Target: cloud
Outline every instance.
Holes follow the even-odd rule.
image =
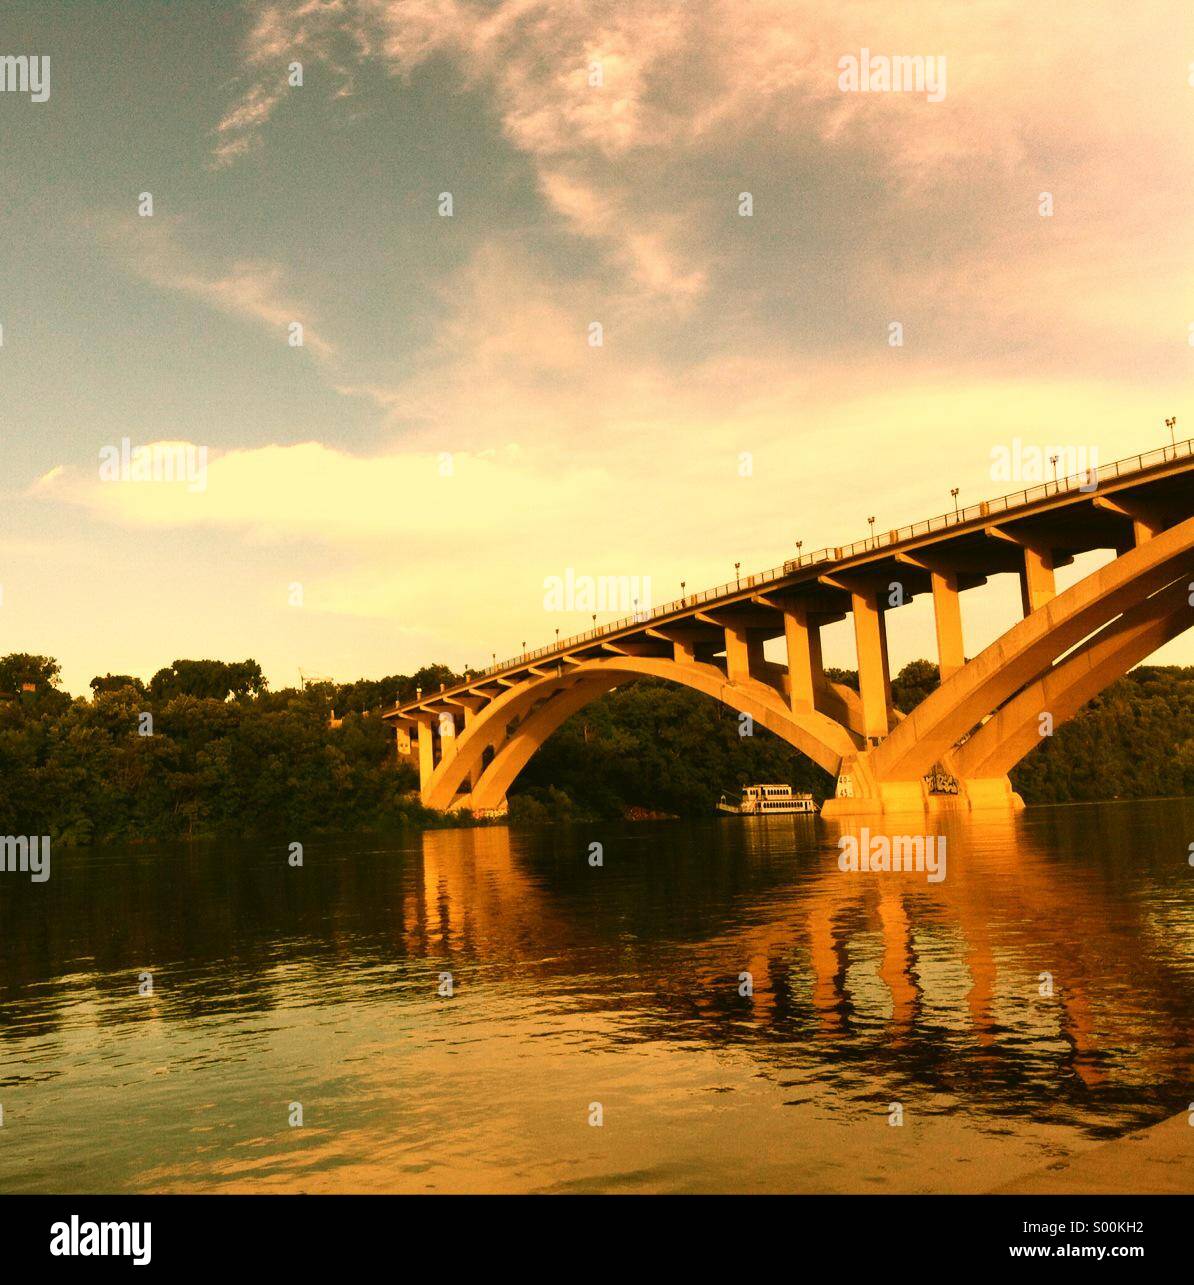
[[[251,151],[284,95],[277,85],[284,60],[305,56],[338,66],[339,51],[351,48],[359,59],[379,62],[391,74],[404,77],[436,54],[455,59],[468,84],[483,87],[495,100],[506,138],[535,163],[545,197],[577,233],[603,241],[630,270],[640,288],[666,297],[698,294],[705,280],[678,250],[680,228],[644,230],[624,202],[613,198],[609,207],[599,212],[593,184],[582,175],[566,179],[563,164],[579,168],[592,159],[614,161],[632,151],[675,141],[677,121],[650,104],[654,72],[688,41],[683,6],[645,2],[639,11],[624,3],[614,4],[598,21],[589,8],[574,1],[550,6],[538,0],[511,0],[495,7],[450,0],[360,0],[318,8],[298,1],[263,5],[244,47],[246,70],[255,77],[217,127],[216,160],[225,165]]]
[[[292,62],[323,64],[334,74],[338,97],[345,92],[350,73],[336,52],[349,25],[350,5],[344,0],[298,0],[288,4],[263,3],[256,6],[256,19],[245,38],[242,51],[249,84],[216,125],[211,165],[215,168],[224,168],[256,149],[261,144],[261,131],[286,96],[295,90],[288,82],[288,69]],[[358,44],[350,52],[358,56],[368,52]]]
[[[213,164],[217,167],[225,166],[251,151],[260,141],[260,129],[270,117],[283,95],[283,88],[271,87],[259,83],[251,86],[240,101],[222,118],[216,128],[217,140],[213,149]]]
[[[190,195],[200,201],[269,204],[252,153],[296,142],[280,125],[303,93],[305,161],[325,153],[319,106],[377,124],[386,95],[420,109],[428,148],[393,155],[404,183],[390,184],[381,143],[345,131],[343,216],[326,240],[294,234],[303,217],[238,219],[223,228],[165,216],[92,225],[139,279],[282,342],[297,319],[322,379],[370,412],[326,415],[307,380],[267,423],[231,381],[220,438],[246,447],[210,458],[207,490],[98,483],[92,439],[121,432],[122,403],[137,400],[136,371],[111,362],[97,372],[93,421],[68,400],[57,411],[87,450],[35,459],[43,475],[19,503],[93,537],[98,568],[134,547],[181,585],[171,611],[144,607],[146,635],[193,619],[194,636],[255,627],[291,647],[290,622],[256,621],[254,604],[284,602],[284,584],[301,578],[324,613],[340,615],[347,676],[358,666],[356,619],[421,628],[482,655],[586,622],[543,616],[541,580],[572,565],[580,574],[652,575],[658,596],[781,561],[798,538],[809,548],[865,536],[868,513],[885,526],[941,512],[953,484],[971,501],[989,493],[988,450],[1010,439],[1097,443],[1105,460],[1165,441],[1164,414],[1186,421],[1194,241],[1187,190],[1193,123],[1183,46],[1192,27],[1188,4],[1143,0],[1114,28],[1082,6],[1025,7],[1021,0],[944,0],[929,7],[789,0],[267,0],[249,8],[238,78],[223,111],[208,119],[216,173]],[[873,52],[947,57],[948,96],[841,93],[837,60],[866,46]],[[452,220],[433,217],[442,153],[467,176],[472,192]],[[177,407],[192,369],[181,361],[162,372],[162,389]],[[290,61],[304,62],[305,87],[285,84]],[[904,323],[905,347],[887,347],[890,321]],[[754,217],[738,217],[739,192],[754,193]],[[411,662],[452,653],[429,642]],[[1053,194],[1053,217],[1037,213],[1041,192]],[[605,328],[600,349],[587,342],[592,321]],[[468,96],[437,116],[437,97]],[[205,590],[190,587],[202,561]]]
[[[492,106],[508,144],[531,163],[545,210],[562,228],[608,257],[609,278],[647,307],[695,312],[701,301],[733,310],[745,280],[794,236],[797,250],[812,258],[809,288],[827,290],[831,255],[844,261],[839,291],[877,335],[887,319],[914,319],[917,339],[947,345],[965,335],[978,355],[992,347],[986,336],[1011,320],[1026,352],[1104,365],[1119,344],[1124,362],[1142,360],[1134,297],[1165,292],[1194,248],[1183,191],[1192,132],[1184,64],[1170,61],[1160,33],[1188,29],[1187,8],[1176,0],[1148,0],[1148,17],[1110,36],[1095,13],[1026,10],[1019,0],[946,0],[928,10],[847,0],[832,5],[776,0],[499,0],[337,0],[272,0],[257,7],[243,56],[249,84],[218,130],[230,159],[249,150],[278,106],[280,71],[290,57],[316,58],[335,70],[340,93],[355,66],[367,63],[402,78],[439,57]],[[875,52],[947,59],[948,96],[937,104],[915,93],[842,93],[838,59],[866,47]],[[777,201],[783,202],[782,228],[747,238],[726,225],[742,188],[764,188],[756,216],[760,228],[776,227]],[[791,294],[795,284],[777,256],[767,294]],[[1041,191],[1054,194],[1058,212],[1051,223],[1036,213]],[[1175,334],[1176,301],[1156,333]],[[831,307],[833,298],[812,297],[801,311]]]
[[[272,445],[212,455],[208,461],[205,487],[183,496],[174,485],[149,482],[103,481],[97,475],[59,465],[36,482],[38,493],[84,507],[103,520],[131,527],[169,529],[202,526],[235,530],[260,543],[304,539],[335,545],[343,542],[404,540],[411,544],[470,547],[479,534],[508,528],[512,512],[542,511],[546,519],[574,508],[582,494],[610,484],[598,474],[578,470],[565,479],[548,475],[525,461],[515,445],[499,451],[430,452],[396,450],[372,456],[358,456],[312,440],[291,446]],[[191,443],[145,443],[150,452],[156,447],[200,449]]]
[[[570,178],[560,171],[543,170],[540,176],[540,187],[550,204],[582,235],[608,242],[635,283],[649,292],[678,299],[694,297],[703,291],[706,279],[703,271],[684,268],[672,245],[679,239],[674,233],[670,236],[661,230],[644,228],[634,213],[618,206],[616,197],[600,193],[592,185]]]
[[[308,310],[291,296],[286,270],[279,264],[256,259],[234,260],[214,267],[202,265],[181,244],[182,221],[158,215],[153,218],[114,219],[99,223],[100,236],[114,249],[134,272],[157,287],[187,294],[222,312],[262,324],[277,331],[279,342],[289,342],[289,326],[296,321],[302,325],[303,346],[320,358],[329,358],[336,352],[335,346],[319,332]]]

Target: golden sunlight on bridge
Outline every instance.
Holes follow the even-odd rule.
[[[792,744],[836,779],[834,797],[825,802],[825,816],[1021,807],[1006,775],[1020,758],[1114,680],[1194,623],[1194,455],[1188,441],[837,548],[827,549],[493,666],[448,689],[422,693],[384,715],[396,730],[399,753],[418,765],[422,801],[427,807],[501,813],[508,789],[533,754],[569,716],[613,688],[646,676],[678,683],[720,701]],[[941,685],[906,717],[893,707],[885,617],[920,594],[932,594]],[[972,660],[965,655],[960,596],[998,574],[1015,574],[1020,581],[1023,618]],[[853,621],[858,663],[858,691],[826,678],[819,631],[848,615]],[[1053,571],[1093,550],[1111,550],[1114,559],[1058,594]],[[767,660],[765,644],[782,638],[787,664]]]

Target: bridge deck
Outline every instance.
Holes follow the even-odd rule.
[[[885,587],[895,579],[903,586],[905,602],[930,589],[932,572],[949,571],[960,590],[983,584],[988,575],[1021,570],[1025,548],[1046,548],[1055,567],[1072,562],[1075,555],[1097,549],[1125,550],[1133,545],[1133,520],[1145,517],[1166,526],[1194,515],[1194,443],[1194,439],[1105,465],[1093,472],[1064,477],[842,546],[824,548],[764,572],[751,574],[530,651],[467,675],[463,682],[394,707],[383,716],[401,724],[461,703],[453,698],[492,695],[532,675],[601,654],[646,654],[671,646],[677,636],[687,636],[697,654],[712,655],[721,650],[724,625],[731,624],[767,637],[783,634],[783,605],[796,602],[824,622],[842,618],[850,607],[851,591],[862,583]]]

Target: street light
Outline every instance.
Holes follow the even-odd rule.
[[[955,504],[955,515],[958,516],[959,512],[958,502],[959,488],[953,487],[950,492]]]
[[[1056,485],[1057,479],[1057,462],[1059,457],[1056,453],[1049,457],[1052,466],[1053,474],[1053,479]]]
[[[740,560],[735,562],[736,583],[738,588],[740,589]]]
[[[871,516],[867,519],[870,526],[871,537],[871,545],[874,546],[874,529],[875,517]]]
[[[1176,447],[1175,434],[1176,416],[1165,418],[1165,425],[1169,428],[1171,435],[1171,444],[1175,451]]]
[[[686,581],[681,580],[680,585],[682,592],[682,605],[686,606],[686,597],[685,593],[686,587]]]

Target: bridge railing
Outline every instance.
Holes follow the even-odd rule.
[[[770,585],[807,567],[827,562],[845,561],[875,550],[1028,505],[1051,496],[1078,491],[1093,492],[1100,484],[1173,460],[1194,455],[1194,438],[1027,488],[841,546],[826,547],[784,563],[779,567],[748,575],[599,626],[470,673],[475,677],[486,677],[570,650],[599,639],[740,591]]]

